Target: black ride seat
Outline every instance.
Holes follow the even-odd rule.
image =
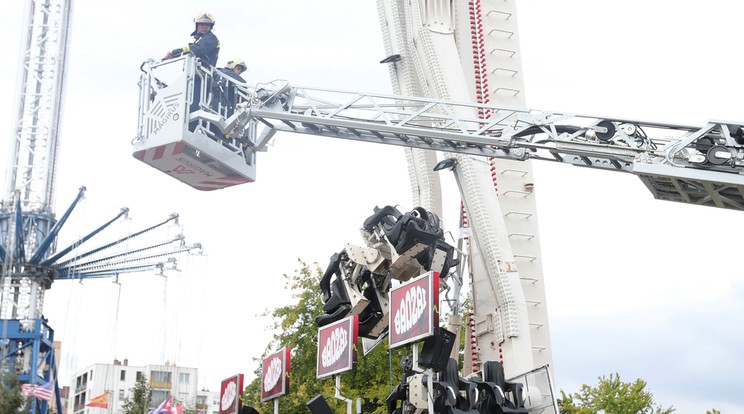
[[[527,414],[529,410],[524,407],[523,392],[521,383],[506,381],[502,364],[497,361],[486,361],[483,367],[483,380],[473,380],[477,385],[479,391],[483,394],[478,405],[478,413],[482,414],[503,413],[508,413]]]

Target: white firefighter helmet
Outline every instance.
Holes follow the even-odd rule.
[[[194,19],[194,23],[197,24],[201,23],[205,23],[213,25],[215,24],[215,21],[211,13],[204,11],[206,12],[202,12],[198,13]]]
[[[239,59],[235,59],[228,61],[226,64],[226,68],[229,69],[233,69],[236,67],[242,67],[243,71],[247,70],[247,66],[243,60]]]

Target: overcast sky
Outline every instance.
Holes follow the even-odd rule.
[[[74,240],[126,206],[131,208],[131,229],[138,229],[178,211],[187,239],[204,243],[207,256],[190,258],[166,278],[146,273],[121,277],[121,286],[107,281],[57,282],[47,294],[45,312],[63,345],[62,380],[90,364],[128,357],[133,366],[170,361],[199,368],[199,386],[217,390],[220,380],[241,371],[250,376],[270,337],[267,320],[255,315],[288,302],[282,274],[294,272],[298,258],[325,267],[330,256],[348,243],[362,243],[357,230],[375,205],[397,204],[407,209],[412,205],[402,149],[306,136],[278,135],[268,153],[258,154],[258,182],[215,192],[198,192],[131,158],[131,144],[136,128],[139,64],[188,42],[194,14],[207,6],[217,20],[215,31],[222,43],[221,64],[234,57],[246,59],[250,83],[283,78],[296,85],[376,92],[390,92],[387,69],[378,63],[384,54],[374,1],[159,1],[106,2],[78,0],[75,5],[56,197],[58,215],[67,207],[82,184],[88,188],[86,201],[65,229],[63,240]],[[534,166],[557,388],[572,392],[616,371],[626,381],[645,379],[657,402],[683,413],[703,412],[714,407],[725,413],[744,413],[741,345],[744,341],[744,279],[740,263],[744,213],[656,201],[635,176],[536,162]],[[740,47],[743,36],[736,21],[744,6],[721,0],[696,3],[665,1],[530,0],[517,3],[527,105],[533,108],[700,125],[710,119],[743,120]],[[13,1],[0,16],[4,34],[6,64],[0,66],[0,121],[3,143],[10,137],[16,66],[23,1]],[[455,216],[444,216],[445,226],[454,232]],[[451,209],[460,202],[451,196],[444,201]]]

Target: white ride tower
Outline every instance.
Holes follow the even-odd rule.
[[[0,211],[0,231],[4,242],[14,230],[16,223],[9,213],[18,204],[23,211],[23,224],[26,236],[24,248],[30,255],[47,235],[55,222],[53,212],[60,123],[64,91],[64,79],[66,70],[72,0],[29,0],[26,5],[24,21],[26,29],[23,34],[15,102],[14,119],[15,123],[7,157],[7,165],[4,197]],[[14,280],[9,275],[11,260],[3,260],[0,319],[38,319],[41,315],[43,290],[39,290],[40,279],[32,278]],[[14,255],[13,249],[4,253],[8,259]]]
[[[28,0],[26,4],[15,103],[13,132],[8,153],[4,198],[0,207],[0,310],[0,371],[7,369],[17,372],[19,381],[35,384],[50,380],[54,369],[53,332],[42,317],[44,292],[52,285],[48,269],[37,265],[54,246],[48,237],[56,222],[53,211],[60,124],[67,59],[72,0]],[[32,412],[39,406],[42,411],[46,410],[46,402],[33,401]]]
[[[29,0],[26,5],[24,21],[26,29],[23,34],[15,102],[14,119],[15,123],[8,153],[4,198],[0,210],[0,236],[4,246],[15,246],[4,251],[2,277],[0,319],[34,320],[41,317],[43,302],[44,280],[29,275],[18,277],[13,275],[17,270],[11,268],[18,251],[22,249],[30,255],[47,235],[55,223],[53,212],[60,123],[63,98],[64,75],[67,67],[68,34],[72,0]],[[26,236],[24,245],[19,246],[9,238],[17,232],[16,226],[22,223]],[[23,212],[22,222],[18,223],[13,214],[18,206]]]
[[[468,154],[445,154],[457,161],[454,173],[460,189],[463,206],[463,227],[467,227],[469,273],[472,279],[472,319],[469,323],[469,341],[466,341],[464,375],[481,370],[482,363],[489,360],[502,362],[508,378],[551,364],[552,359],[531,162],[475,157]],[[509,107],[525,107],[515,1],[477,0],[458,2],[435,0],[413,0],[409,2],[377,0],[394,93]],[[440,182],[433,169],[437,161],[435,152],[417,149],[406,149],[415,203],[442,215]],[[476,108],[460,108],[467,112],[459,115],[491,119],[501,116],[500,111],[480,111]],[[537,384],[543,395],[549,395],[549,383]]]

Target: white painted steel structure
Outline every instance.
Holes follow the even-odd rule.
[[[54,243],[48,237],[54,230],[56,222],[53,211],[60,124],[64,91],[72,0],[27,0],[23,20],[25,24],[21,46],[12,134],[7,155],[6,186],[3,200],[0,204],[0,263],[0,369],[16,373],[19,381],[36,384],[48,381],[55,375],[53,331],[42,317],[45,290],[52,284],[47,272],[36,265],[49,252],[54,250]],[[46,410],[47,402],[32,400],[31,411]],[[61,407],[56,380],[54,386],[57,406]]]
[[[464,240],[471,286],[472,310],[469,316],[463,375],[480,370],[485,361],[500,361],[509,378],[541,366],[551,366],[552,358],[532,169],[531,163],[505,159],[476,158],[468,154],[444,154],[457,160],[454,172],[460,192],[463,208],[460,226],[469,229]],[[403,94],[510,107],[525,107],[515,1],[481,1],[455,2],[432,0],[415,0],[408,2],[377,0],[386,51],[389,56],[398,55],[401,59],[389,65],[394,92]],[[433,168],[437,161],[435,152],[407,149],[411,184],[414,191],[414,205],[422,205],[442,216],[441,189]],[[459,107],[458,115],[483,119],[483,124],[510,115],[508,110]],[[538,385],[544,395],[550,399],[550,380],[544,377]],[[459,308],[451,319],[451,331],[460,332]],[[452,355],[457,358],[457,348]]]
[[[50,211],[53,205],[62,105],[64,98],[64,80],[66,75],[69,32],[72,4],[72,0],[27,0],[24,20],[27,28],[23,34],[15,103],[13,135],[10,143],[9,156],[10,165],[7,171],[5,201],[13,200],[15,191],[20,192],[22,207],[27,211]]]
[[[16,92],[13,132],[10,142],[4,199],[0,212],[0,234],[5,246],[13,246],[9,239],[15,232],[16,223],[10,213],[18,202],[25,213],[23,223],[27,235],[24,248],[26,252],[33,252],[50,231],[55,222],[53,213],[59,136],[67,59],[72,0],[29,0],[26,4],[24,20],[26,29],[23,33]],[[26,277],[19,280],[4,276],[0,294],[2,305],[0,319],[35,319],[41,316],[44,288],[40,279]],[[8,267],[13,260],[3,260],[4,267]],[[8,269],[3,268],[3,276],[9,275]],[[8,255],[12,255],[14,250],[9,248]]]

